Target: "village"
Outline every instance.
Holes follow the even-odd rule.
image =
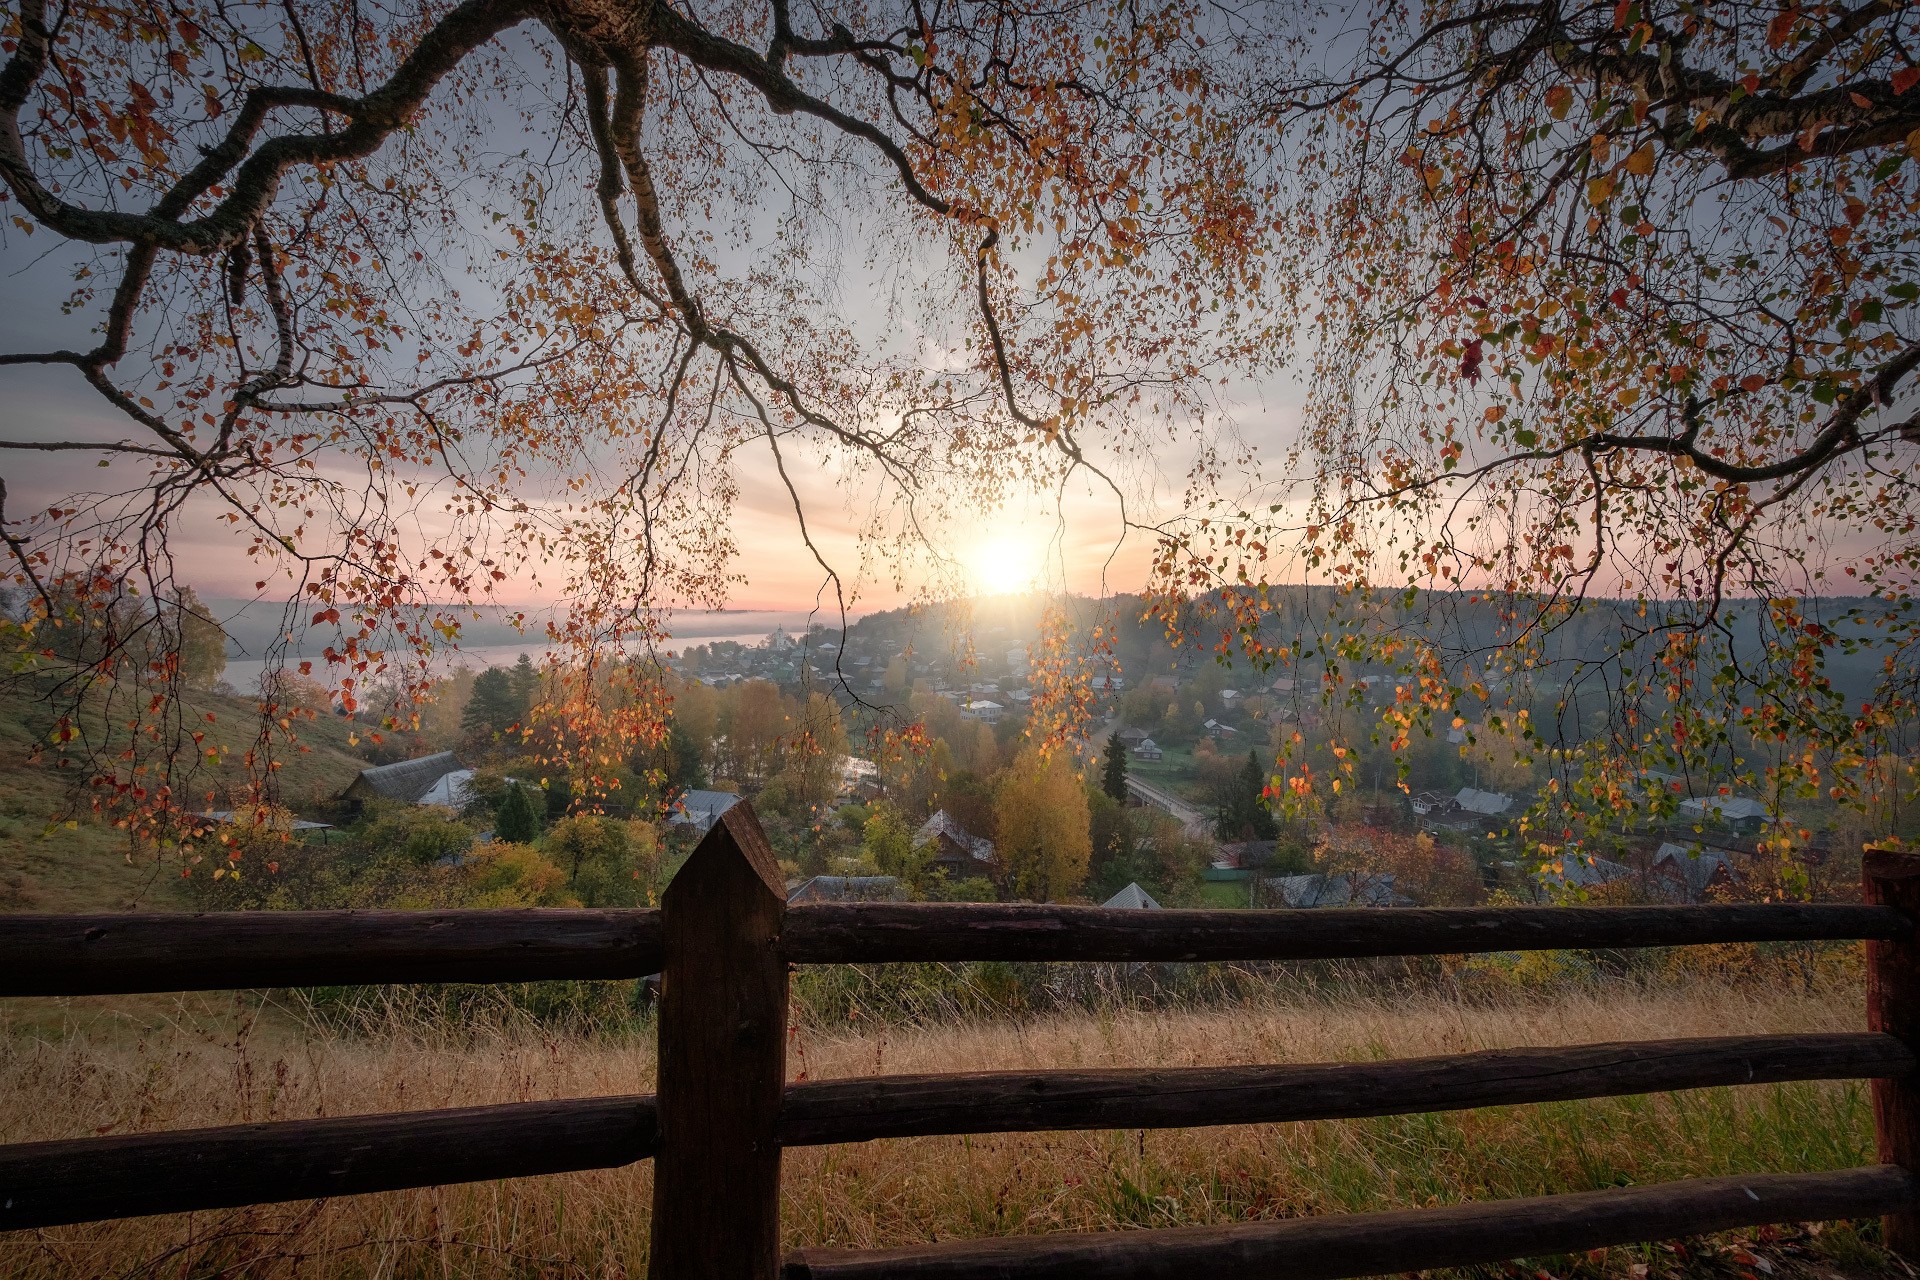
[[[515,730],[539,677],[528,662],[448,680],[442,722],[460,727],[427,750],[367,767],[342,791],[292,818],[292,835],[319,852],[375,829],[391,844],[393,811],[404,808],[413,827],[437,828],[428,875],[457,876],[554,845],[619,846],[643,898],[731,805],[751,798],[779,853],[792,901],[1061,900],[1119,907],[1394,907],[1578,901],[1700,903],[1767,891],[1760,841],[1773,816],[1754,798],[1727,795],[1679,798],[1666,818],[1542,856],[1518,827],[1543,790],[1527,770],[1488,752],[1473,724],[1447,726],[1407,778],[1381,783],[1377,760],[1373,785],[1310,817],[1282,817],[1272,791],[1274,755],[1289,736],[1325,731],[1328,712],[1303,696],[1295,674],[1258,673],[1243,681],[1217,663],[1184,663],[1149,644],[1126,648],[1090,680],[1094,725],[1080,758],[1047,764],[1050,793],[1028,796],[1021,776],[1030,707],[1029,635],[1009,610],[960,644],[916,642],[910,615],[883,615],[846,627],[690,646],[669,661],[677,718],[661,753],[631,762],[623,789],[582,797],[535,784]],[[925,734],[913,752],[883,746],[903,723]],[[579,889],[579,853],[548,851],[547,861],[570,865],[565,883]],[[549,888],[529,901],[616,901]],[[1644,785],[1680,792],[1680,778],[1648,770]],[[1390,697],[1384,678],[1364,677],[1361,689]],[[1148,669],[1131,680],[1122,664]]]

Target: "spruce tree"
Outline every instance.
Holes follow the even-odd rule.
[[[516,781],[510,785],[496,816],[495,835],[500,840],[517,844],[530,844],[537,838],[539,830],[538,820],[532,802],[525,789]]]
[[[1278,824],[1266,804],[1262,794],[1266,784],[1266,774],[1259,762],[1255,751],[1249,750],[1246,763],[1241,772],[1245,822],[1245,829],[1257,840],[1272,840],[1278,835]]]
[[[490,668],[476,676],[469,700],[462,714],[461,726],[464,731],[494,734],[503,732],[519,721],[510,673],[504,668]]]
[[[1127,772],[1126,749],[1117,732],[1108,737],[1104,752],[1104,763],[1101,789],[1110,797],[1117,801],[1125,802],[1127,794],[1126,782]]]
[[[539,688],[539,674],[527,653],[521,653],[510,673],[510,686],[518,721],[524,724],[536,699]]]

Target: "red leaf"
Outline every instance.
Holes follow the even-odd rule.
[[[1465,346],[1460,365],[1460,375],[1469,381],[1477,383],[1480,376],[1480,366],[1482,362],[1484,343],[1482,339],[1476,338]]]

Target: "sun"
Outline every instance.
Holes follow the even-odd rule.
[[[982,595],[1018,594],[1033,589],[1041,579],[1044,567],[1042,549],[1033,542],[1005,535],[992,535],[977,543],[965,556],[976,592]]]

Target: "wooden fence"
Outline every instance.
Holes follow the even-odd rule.
[[[1058,906],[829,904],[787,907],[774,856],[746,803],[726,813],[667,889],[662,910],[375,912],[0,917],[0,996],[42,996],[351,983],[631,978],[661,972],[657,1093],[0,1146],[0,1230],[655,1162],[651,1274],[659,1280],[880,1280],[1252,1277],[1281,1269],[1296,1280],[1455,1266],[1782,1222],[1883,1215],[1888,1246],[1920,1258],[1920,1069],[1913,1046],[1920,1043],[1920,859],[1870,855],[1864,905],[1723,905],[1663,907],[1141,912]],[[789,965],[918,961],[1228,961],[1810,940],[1866,940],[1870,1031],[1854,1034],[1745,1036],[1481,1052],[1385,1062],[1175,1069],[975,1073],[784,1084]],[[1445,1208],[1162,1230],[1055,1234],[862,1251],[807,1249],[779,1256],[779,1165],[783,1147],[938,1134],[1195,1126],[1371,1116],[1741,1084],[1871,1078],[1881,1164],[1842,1171],[1713,1178]]]

